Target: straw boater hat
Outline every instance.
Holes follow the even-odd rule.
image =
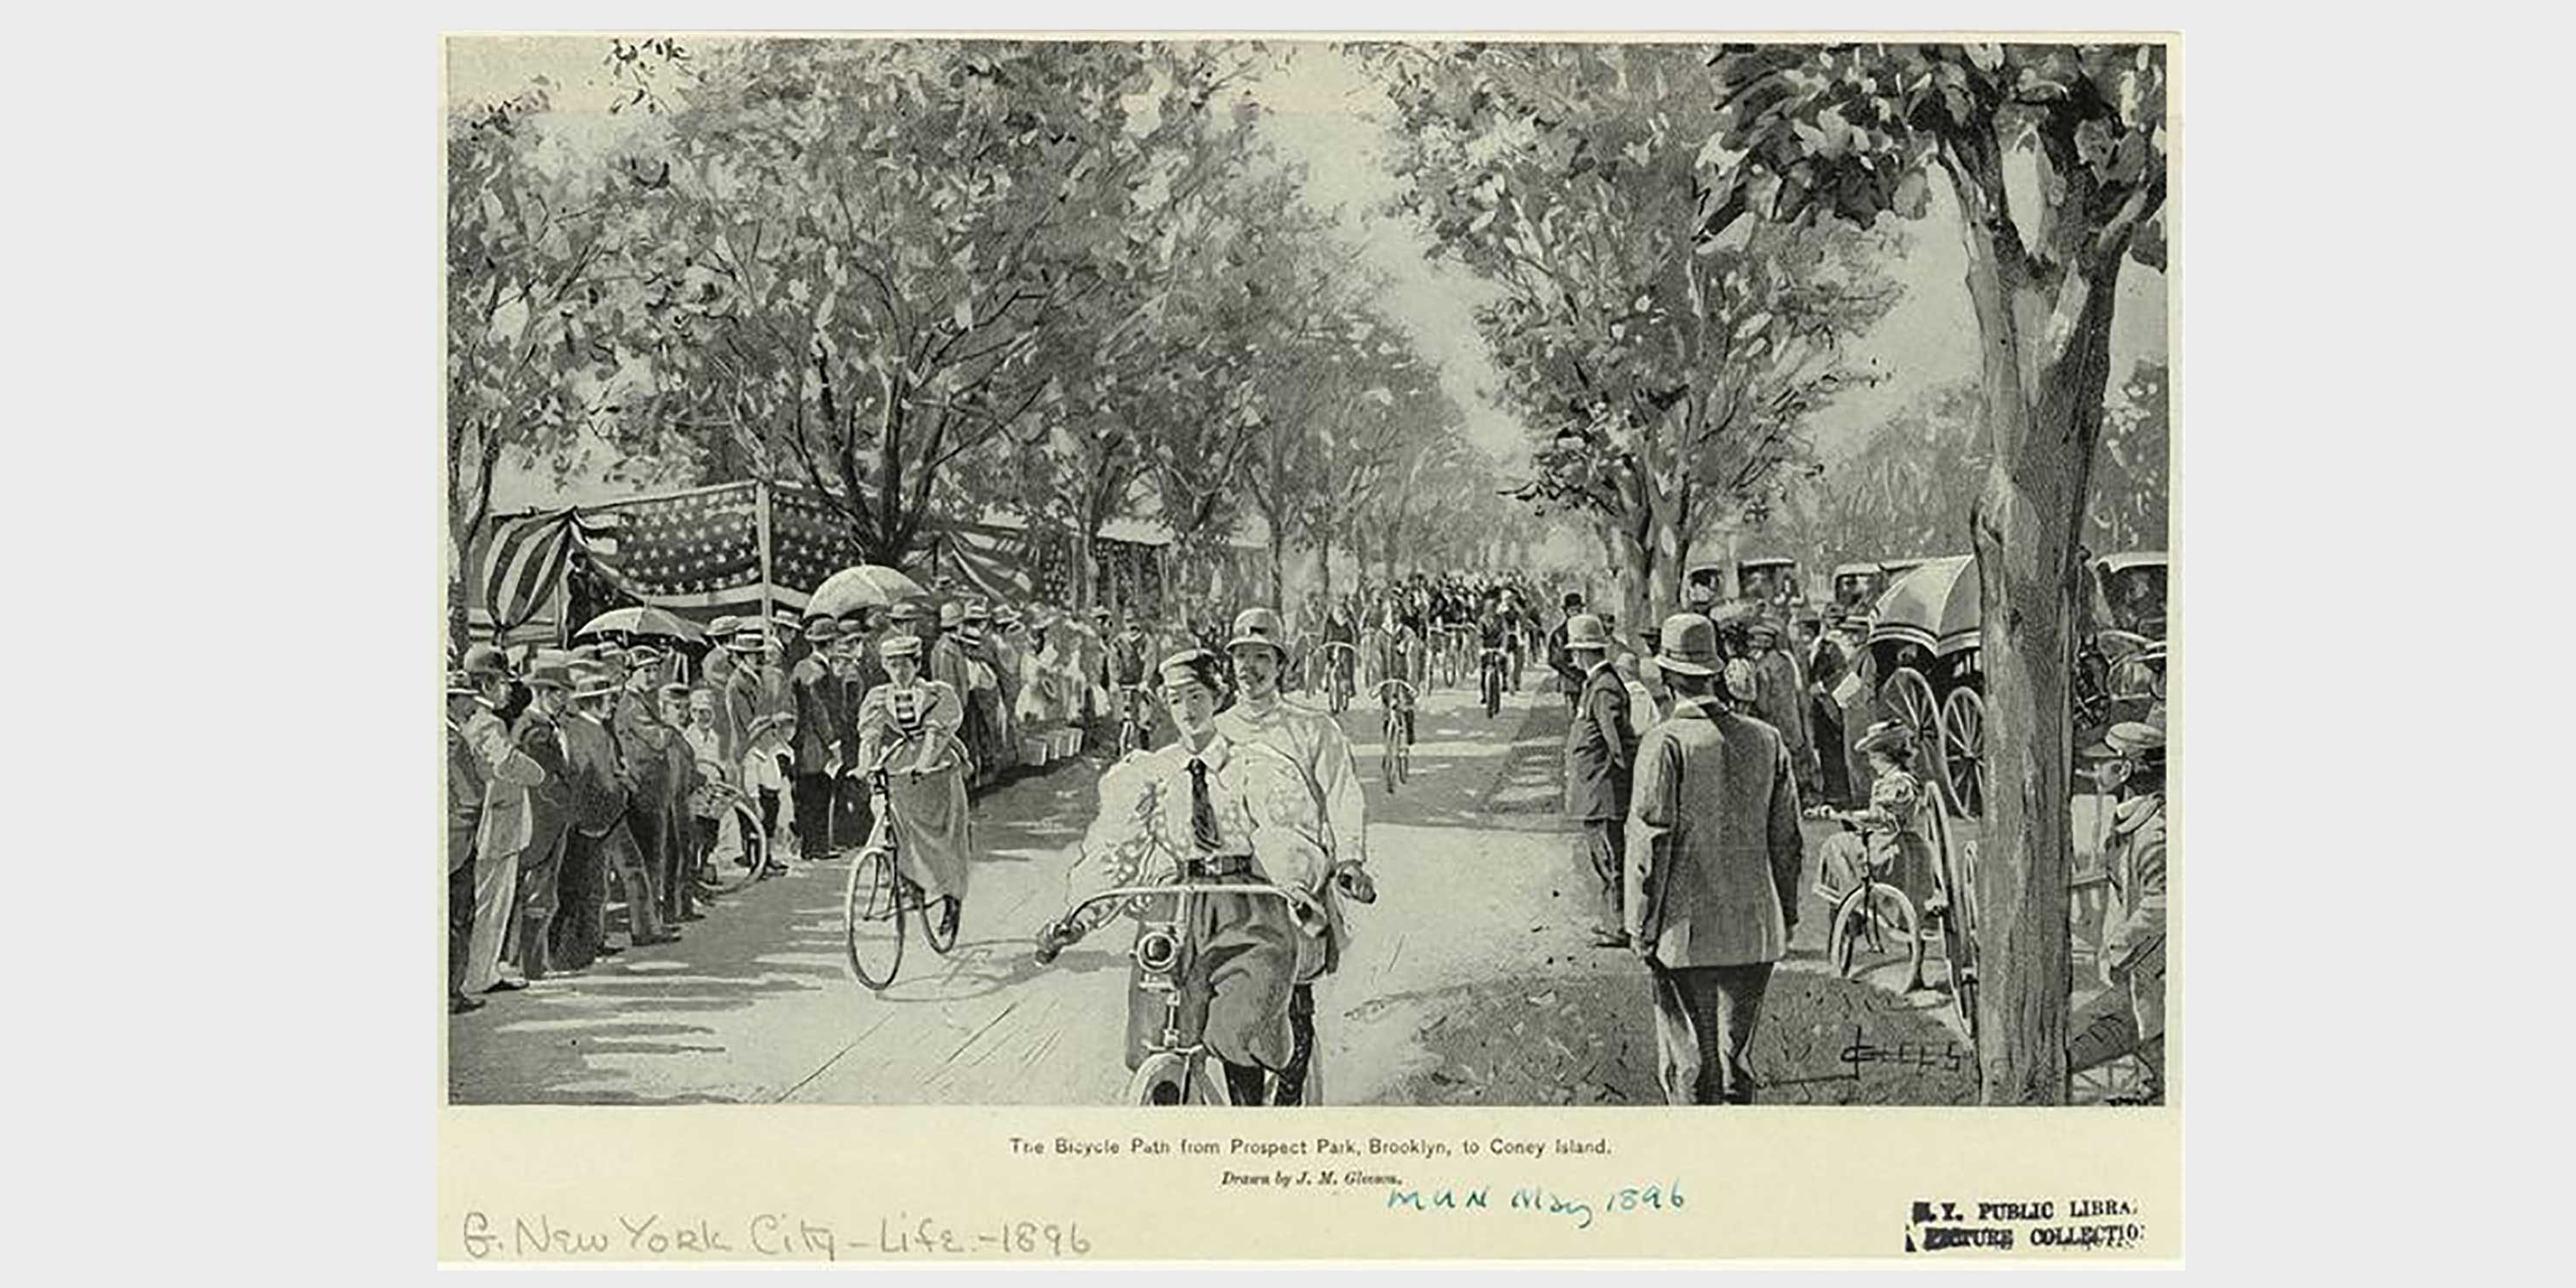
[[[1267,646],[1277,651],[1283,660],[1287,657],[1286,633],[1279,615],[1269,608],[1257,607],[1246,610],[1235,618],[1231,637],[1227,644],[1228,650],[1247,645]]]
[[[549,688],[559,690],[569,690],[574,686],[575,662],[570,654],[553,650],[538,652],[524,680],[531,688]]]
[[[878,650],[881,660],[889,661],[899,658],[920,658],[922,651],[922,643],[918,636],[905,633],[891,633],[878,643]]]
[[[989,622],[992,618],[991,612],[985,601],[979,598],[968,601],[963,611],[963,620],[970,623]]]
[[[1606,652],[1609,646],[1607,633],[1601,618],[1590,614],[1576,614],[1566,622],[1566,648],[1570,651],[1587,651]]]
[[[1915,736],[1911,727],[1894,720],[1881,720],[1872,723],[1856,743],[1855,750],[1863,753],[1883,749],[1909,753],[1915,745]]]
[[[587,699],[614,695],[620,691],[620,686],[611,670],[597,663],[584,664],[578,663],[572,668],[572,694],[575,699]]]
[[[2098,742],[2084,749],[2085,757],[2097,759],[2130,758],[2149,760],[2161,759],[2167,746],[2163,715],[2159,709],[2143,721],[2122,721],[2111,726]]]
[[[742,629],[743,624],[740,618],[730,615],[720,615],[709,622],[704,632],[710,640],[723,641],[734,635]]]
[[[1714,673],[1719,660],[1715,630],[1706,616],[1696,613],[1677,613],[1667,618],[1661,625],[1657,653],[1658,670],[1684,675],[1706,676]],[[1573,647],[1572,633],[1569,629],[1568,648]]]
[[[963,625],[966,619],[964,605],[958,601],[952,600],[942,604],[939,610],[938,623],[943,630],[954,629]]]
[[[893,622],[909,623],[921,620],[926,614],[918,602],[911,600],[904,600],[893,605],[888,611],[888,619]]]
[[[841,632],[838,621],[828,617],[818,617],[807,620],[803,627],[806,638],[817,644],[826,644],[837,638]]]

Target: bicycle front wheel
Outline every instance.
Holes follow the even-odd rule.
[[[1838,909],[1831,930],[1831,959],[1839,975],[1850,978],[1899,960],[1907,964],[1908,992],[1922,987],[1925,945],[1918,916],[1911,900],[1894,885],[1871,881],[1847,894]]]
[[[1210,1059],[1191,1059],[1178,1052],[1163,1051],[1146,1056],[1129,1082],[1124,1103],[1146,1107],[1196,1105],[1226,1106],[1232,1103],[1221,1078],[1215,1076]]]
[[[905,911],[892,853],[880,847],[868,847],[855,856],[847,882],[844,905],[846,957],[855,978],[871,990],[882,991],[894,981],[904,950]]]

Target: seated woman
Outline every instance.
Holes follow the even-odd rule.
[[[1809,814],[1842,822],[1852,828],[1833,837],[1822,847],[1820,896],[1833,906],[1865,876],[1896,886],[1926,912],[1941,906],[1931,849],[1917,828],[1918,813],[1925,807],[1925,789],[1911,771],[1915,747],[1911,729],[1894,721],[1877,721],[1859,740],[1856,748],[1867,757],[1872,776],[1869,803],[1865,809],[1847,811],[1819,805]]]
[[[954,920],[963,904],[972,849],[964,769],[967,757],[957,732],[965,717],[964,706],[950,685],[921,676],[922,642],[912,635],[889,635],[878,647],[889,681],[867,691],[858,714],[858,764],[863,769],[874,767],[886,756],[888,807],[902,874],[923,889],[925,904],[945,900],[942,916]]]

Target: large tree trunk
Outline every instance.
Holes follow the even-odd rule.
[[[2114,282],[2087,280],[2081,267],[2044,276],[1991,237],[2016,236],[2009,223],[1981,221],[1968,204],[1969,288],[1979,323],[1985,414],[1995,453],[1971,529],[1980,577],[1989,792],[1974,884],[1980,993],[1978,1011],[1981,1098],[1987,1104],[2058,1104],[2067,1097],[2066,1039],[2072,978],[2069,921],[2071,722],[2077,547],[2102,418]]]

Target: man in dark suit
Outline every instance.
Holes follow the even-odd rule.
[[[571,712],[557,724],[564,739],[573,788],[572,819],[560,881],[561,903],[549,948],[550,966],[579,970],[607,951],[604,917],[609,868],[616,868],[624,885],[631,943],[641,946],[668,941],[659,920],[658,895],[636,845],[629,825],[629,799],[634,790],[634,772],[614,730],[613,705],[622,693],[615,671],[604,666],[575,664]]]
[[[825,653],[838,637],[837,623],[829,617],[809,618],[803,634],[811,650],[791,670],[789,684],[799,729],[793,751],[791,784],[800,857],[810,862],[828,858],[832,851],[831,823],[834,775],[844,767],[843,750],[845,733],[840,720],[839,682],[830,670]]]
[[[1751,1103],[1754,1087],[1747,1052],[1773,966],[1785,955],[1798,913],[1795,891],[1804,855],[1797,794],[1788,748],[1779,734],[1760,720],[1727,709],[1711,692],[1720,657],[1709,619],[1687,611],[1666,620],[1660,637],[1659,666],[1677,695],[1672,713],[1647,734],[1639,749],[1624,875],[1626,935],[1653,975],[1660,1079],[1672,1104]]]
[[[575,789],[560,722],[569,708],[572,673],[568,656],[541,653],[526,680],[533,699],[512,732],[517,748],[546,771],[546,782],[530,791],[530,838],[521,858],[513,956],[523,979],[533,982],[545,978],[551,965],[549,949],[562,887],[562,869],[572,825]]]
[[[1573,691],[1575,706],[1565,743],[1565,816],[1580,827],[1578,848],[1599,889],[1593,938],[1596,946],[1617,947],[1625,944],[1620,908],[1625,828],[1637,736],[1630,719],[1631,695],[1608,659],[1609,637],[1598,617],[1578,613],[1565,624],[1563,644],[1581,679]]]
[[[672,805],[674,792],[668,743],[676,736],[661,716],[661,651],[646,644],[629,647],[624,659],[628,670],[613,716],[613,728],[628,777],[627,826],[650,886],[657,916],[668,927],[666,883],[675,866],[674,851],[677,841]]]
[[[1550,633],[1547,643],[1548,664],[1558,677],[1560,691],[1565,697],[1570,715],[1580,708],[1579,696],[1585,679],[1585,668],[1571,656],[1567,643],[1571,621],[1584,612],[1584,599],[1580,593],[1568,592],[1563,599],[1564,618]]]

